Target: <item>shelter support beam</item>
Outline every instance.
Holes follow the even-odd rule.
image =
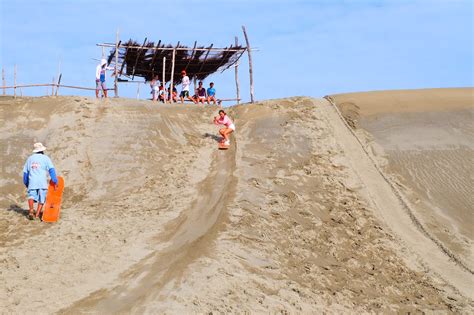
[[[17,66],[15,63],[14,68],[14,87],[15,85],[14,92],[14,98],[16,98],[16,89],[17,83],[16,85],[17,70]]]
[[[120,44],[119,41],[119,29],[117,29],[116,36],[115,55],[114,77],[114,97],[118,97],[118,73],[117,69],[118,63],[118,48]]]
[[[162,78],[161,82],[163,83],[164,93],[166,90],[166,82],[165,75],[166,61],[166,57],[163,57],[163,61],[162,74]],[[167,100],[165,96],[164,101],[164,103],[167,103]],[[163,94],[166,95],[166,93]]]
[[[252,58],[251,49],[245,26],[242,26],[243,33],[246,41],[247,49],[249,63],[249,67],[250,87],[250,93],[251,103],[254,103],[254,90],[253,77]]]
[[[240,91],[238,75],[238,69],[239,61],[238,59],[235,65],[235,74],[236,92],[237,104],[241,103],[240,102]],[[238,46],[238,38],[239,37],[235,36],[235,45]]]
[[[174,85],[174,76],[175,64],[175,60],[176,50],[173,50],[172,55],[172,63],[171,72],[170,89],[171,93],[172,93]]]
[[[2,81],[3,89],[3,93],[4,97],[6,95],[6,91],[5,86],[6,86],[5,73],[4,67],[2,67]]]

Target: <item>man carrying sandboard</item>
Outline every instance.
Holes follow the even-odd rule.
[[[221,128],[219,131],[223,138],[219,143],[218,148],[221,149],[228,149],[230,145],[230,141],[229,136],[231,133],[235,131],[235,125],[227,115],[223,109],[219,110],[219,117],[214,116],[214,123],[217,125],[224,125],[224,128]]]
[[[45,148],[42,143],[35,143],[33,153],[27,160],[23,169],[23,182],[27,188],[29,211],[28,218],[32,220],[39,217],[46,199],[48,189],[47,174],[49,174],[54,185],[58,185],[58,179],[56,175],[55,169],[53,164],[48,156],[44,154]],[[38,203],[36,214],[34,217],[34,202]]]

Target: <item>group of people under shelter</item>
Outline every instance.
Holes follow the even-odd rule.
[[[190,80],[185,70],[182,70],[181,73],[182,78],[181,83],[182,89],[179,98],[182,104],[186,100],[191,101],[196,104],[200,103],[204,104],[206,101],[208,105],[212,102],[213,104],[220,103],[216,98],[216,90],[212,81],[207,89],[203,87],[203,82],[199,80],[198,86],[195,90],[195,93],[191,96],[189,92],[190,88]],[[153,101],[157,101],[159,100],[163,102],[167,100],[171,102],[178,102],[177,88],[173,85],[173,92],[170,85],[165,89],[163,82],[159,83],[159,76],[156,74],[150,82],[151,92]]]
[[[182,104],[186,100],[192,101],[194,104],[203,103],[211,104],[211,102],[215,105],[216,103],[220,105],[221,101],[216,98],[216,90],[212,81],[207,89],[203,87],[203,81],[199,82],[194,94],[190,96],[190,80],[187,75],[186,70],[182,70],[181,73],[182,78],[181,83],[182,89],[179,98]],[[163,82],[159,83],[159,76],[155,75],[149,83],[151,88],[152,100],[165,102],[166,100],[170,102],[178,102],[178,95],[176,87],[174,85],[171,92],[170,84],[166,89]],[[99,93],[101,89],[103,93],[103,97],[107,98],[106,75],[106,70],[113,70],[113,68],[107,66],[107,60],[102,58],[100,63],[96,68],[96,98],[99,98]]]

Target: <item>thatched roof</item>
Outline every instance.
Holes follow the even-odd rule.
[[[161,44],[161,41],[156,44],[152,42],[146,42],[143,44],[130,40],[128,42],[119,44],[118,53],[118,70],[119,76],[128,76],[131,80],[134,77],[141,77],[148,81],[152,79],[154,75],[158,75],[160,80],[162,79],[163,63],[163,57],[166,57],[165,76],[166,82],[170,82],[171,76],[173,48],[176,48],[175,53],[174,84],[179,84],[181,80],[181,71],[185,69],[190,79],[194,78],[201,80],[218,71],[223,71],[235,64],[247,48],[240,46],[232,46],[217,50],[211,46],[207,47],[198,46],[190,47],[179,45],[174,46]],[[115,49],[112,50],[108,58],[108,63],[114,62]]]

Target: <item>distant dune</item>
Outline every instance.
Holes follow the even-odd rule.
[[[384,135],[372,121],[373,115],[383,115],[370,94],[365,93],[372,102],[370,111],[355,95],[333,96],[351,124],[365,128],[355,130],[374,155],[368,155],[328,100],[299,97],[233,106],[227,109],[237,126],[229,151],[217,151],[217,127],[211,123],[219,108],[190,105],[160,105],[145,101],[118,99],[99,101],[82,97],[30,98],[0,98],[2,155],[0,213],[0,309],[6,313],[58,313],[71,314],[136,313],[309,313],[474,312],[472,276],[468,253],[473,238],[436,198],[426,200],[440,208],[431,223],[415,201],[416,214],[429,231],[444,242],[468,268],[456,263],[414,223],[403,203],[379,169],[385,163],[384,171],[391,175],[411,204],[412,198],[424,199],[423,190],[409,186],[419,180],[423,189],[429,179],[426,168],[439,169],[439,165],[452,167],[445,184],[447,200],[460,191],[461,205],[468,205],[466,178],[452,173],[465,171],[466,158],[453,151],[473,152],[464,134],[469,127],[459,128],[460,136],[454,136],[454,127],[442,141],[459,141],[453,148],[438,155],[420,150],[430,156],[430,164],[417,162],[404,148],[390,149],[375,146]],[[28,221],[25,217],[27,205],[21,179],[21,170],[35,140],[43,142],[59,173],[65,177],[66,186],[61,220],[55,224]],[[453,123],[466,122],[455,111],[471,113],[471,109],[458,105],[448,114]],[[441,212],[451,224],[448,232],[441,233]],[[378,96],[388,108],[393,95],[387,92]],[[450,164],[453,156],[460,159],[460,170]],[[412,162],[405,173],[399,170],[406,159]],[[414,173],[422,163],[423,174]],[[402,104],[404,92],[396,92],[399,98]]]
[[[372,148],[372,152],[377,152],[377,148],[383,148],[377,155],[386,159],[386,169],[402,187],[403,191],[416,211],[417,215],[436,237],[457,254],[470,268],[474,269],[473,251],[474,239],[474,88],[403,90],[344,94],[331,96],[352,126],[359,126],[368,132],[366,139]]]

